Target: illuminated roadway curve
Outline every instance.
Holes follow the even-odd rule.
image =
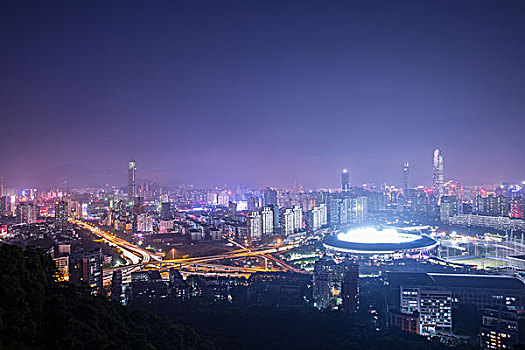
[[[133,265],[141,263],[147,263],[151,261],[160,260],[158,257],[143,249],[138,247],[131,243],[125,240],[119,238],[115,236],[108,232],[104,231],[97,227],[93,225],[77,220],[71,220],[71,222],[90,231],[95,235],[104,239],[111,245],[114,245],[118,247],[122,250],[124,256],[130,260]]]
[[[90,231],[95,235],[107,241],[109,245],[118,247],[121,251],[123,256],[132,263],[124,266],[105,270],[106,274],[116,269],[125,269],[126,275],[147,265],[176,265],[185,266],[191,268],[198,268],[208,272],[229,272],[252,273],[260,271],[279,271],[274,269],[242,267],[214,264],[209,264],[210,262],[227,259],[232,259],[246,257],[262,257],[273,261],[286,270],[302,273],[304,272],[297,269],[268,254],[289,249],[294,245],[286,246],[275,245],[253,248],[245,248],[218,255],[192,258],[167,260],[163,260],[151,253],[131,243],[93,225],[79,220],[71,220],[71,222]]]

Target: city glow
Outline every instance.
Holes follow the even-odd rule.
[[[415,234],[401,233],[393,228],[388,228],[380,230],[372,227],[366,227],[351,230],[337,235],[338,239],[345,242],[369,244],[380,243],[408,243],[422,238],[422,236]]]

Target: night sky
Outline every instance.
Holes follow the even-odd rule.
[[[436,146],[443,149],[446,180],[453,179],[468,184],[525,181],[525,2],[521,1],[289,1],[182,1],[26,1],[1,2],[0,109],[2,124],[0,142],[0,172],[6,176],[6,186],[50,186],[67,178],[74,185],[106,181],[124,185],[127,161],[136,159],[139,177],[168,185],[192,183],[202,186],[232,184],[284,186],[299,180],[306,188],[339,186],[341,169],[349,168],[352,185],[373,182],[402,183],[402,162],[411,163],[411,184],[431,184],[432,151]]]

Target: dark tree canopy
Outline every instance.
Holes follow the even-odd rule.
[[[132,311],[127,308],[108,301],[103,297],[93,297],[83,290],[68,283],[59,283],[55,281],[55,266],[53,260],[38,249],[30,248],[23,250],[18,247],[7,245],[0,245],[0,349],[189,349],[214,349],[213,342],[198,335],[192,328],[173,324],[166,320],[142,311]]]

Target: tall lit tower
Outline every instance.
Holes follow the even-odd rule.
[[[128,203],[130,204],[134,204],[135,196],[135,188],[136,190],[135,183],[136,169],[135,160],[134,162],[133,160],[129,162],[128,173],[128,186],[127,190],[128,196]]]
[[[342,187],[341,187],[343,192],[348,192],[350,189],[350,184],[349,173],[347,169],[344,169],[342,172]]]
[[[403,166],[403,192],[404,196],[406,196],[408,191],[409,185],[409,163],[407,162],[405,162]]]
[[[440,203],[440,199],[444,194],[444,178],[443,161],[443,157],[439,148],[434,150],[433,159],[433,192],[437,199],[438,203]]]

